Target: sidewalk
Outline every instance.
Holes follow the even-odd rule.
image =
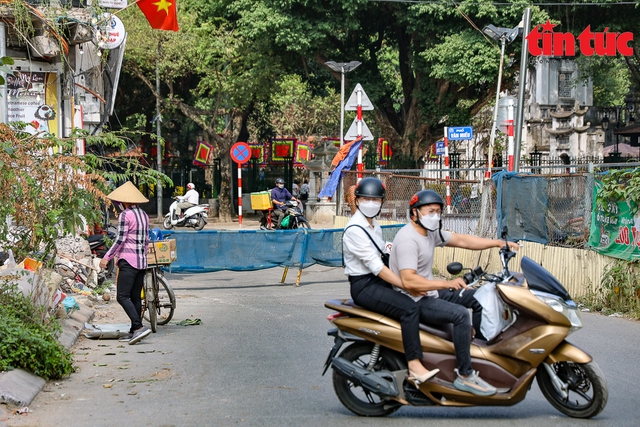
[[[35,397],[42,389],[46,383],[44,379],[20,369],[0,373],[0,404],[5,404],[0,407],[0,427],[6,427],[7,425],[3,420],[8,416],[9,412],[28,406]],[[64,345],[67,349],[71,348],[77,340],[84,327],[85,322],[89,322],[93,317],[95,313],[94,309],[80,303],[81,308],[70,315],[62,321],[62,333],[59,338],[60,343]]]

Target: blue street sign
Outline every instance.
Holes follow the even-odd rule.
[[[444,141],[437,141],[436,144],[436,155],[444,155],[445,153],[445,145]]]
[[[470,127],[448,127],[448,140],[469,140],[473,139],[473,127],[469,126]]]

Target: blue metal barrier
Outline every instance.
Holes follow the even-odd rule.
[[[242,271],[265,269],[278,266],[303,268],[315,264],[333,267],[342,267],[342,240],[343,228],[338,229],[304,229],[271,231],[259,230],[225,230],[179,231],[165,232],[165,236],[176,239],[177,259],[170,267],[172,272],[210,272],[223,270]],[[382,226],[384,241],[392,241],[396,233],[403,225]]]

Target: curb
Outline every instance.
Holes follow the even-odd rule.
[[[28,372],[17,368],[16,370],[0,373],[0,404],[10,404],[19,407],[28,406],[45,385],[46,380]],[[74,312],[62,321],[62,333],[59,337],[59,341],[69,350],[77,340],[84,327],[84,323],[90,321],[93,317],[95,313],[94,309],[81,304],[81,309]],[[5,425],[0,419],[0,427]]]

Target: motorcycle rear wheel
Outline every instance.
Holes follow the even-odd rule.
[[[567,398],[563,397],[553,384],[551,377],[543,365],[539,367],[536,376],[538,384],[545,398],[559,411],[573,418],[590,418],[599,414],[605,408],[608,398],[608,391],[605,377],[596,363],[579,364],[571,362],[559,362],[550,366],[564,383],[568,385]]]
[[[163,222],[163,227],[167,230],[172,229],[173,227],[172,223],[171,225],[171,221],[170,217],[166,217]]]
[[[378,396],[353,383],[333,370],[333,382],[334,390],[338,398],[343,405],[352,412],[360,416],[376,417],[387,416],[398,410],[403,405],[392,400],[383,400]],[[355,343],[348,346],[339,356],[361,367],[368,366],[373,344],[369,343]],[[402,366],[395,357],[387,356],[387,352],[383,350],[380,356],[374,366],[374,370],[385,370],[394,371],[407,368]]]
[[[194,227],[195,230],[198,231],[202,230],[204,227],[206,223],[205,219],[201,216],[199,216],[197,222],[197,223]]]

